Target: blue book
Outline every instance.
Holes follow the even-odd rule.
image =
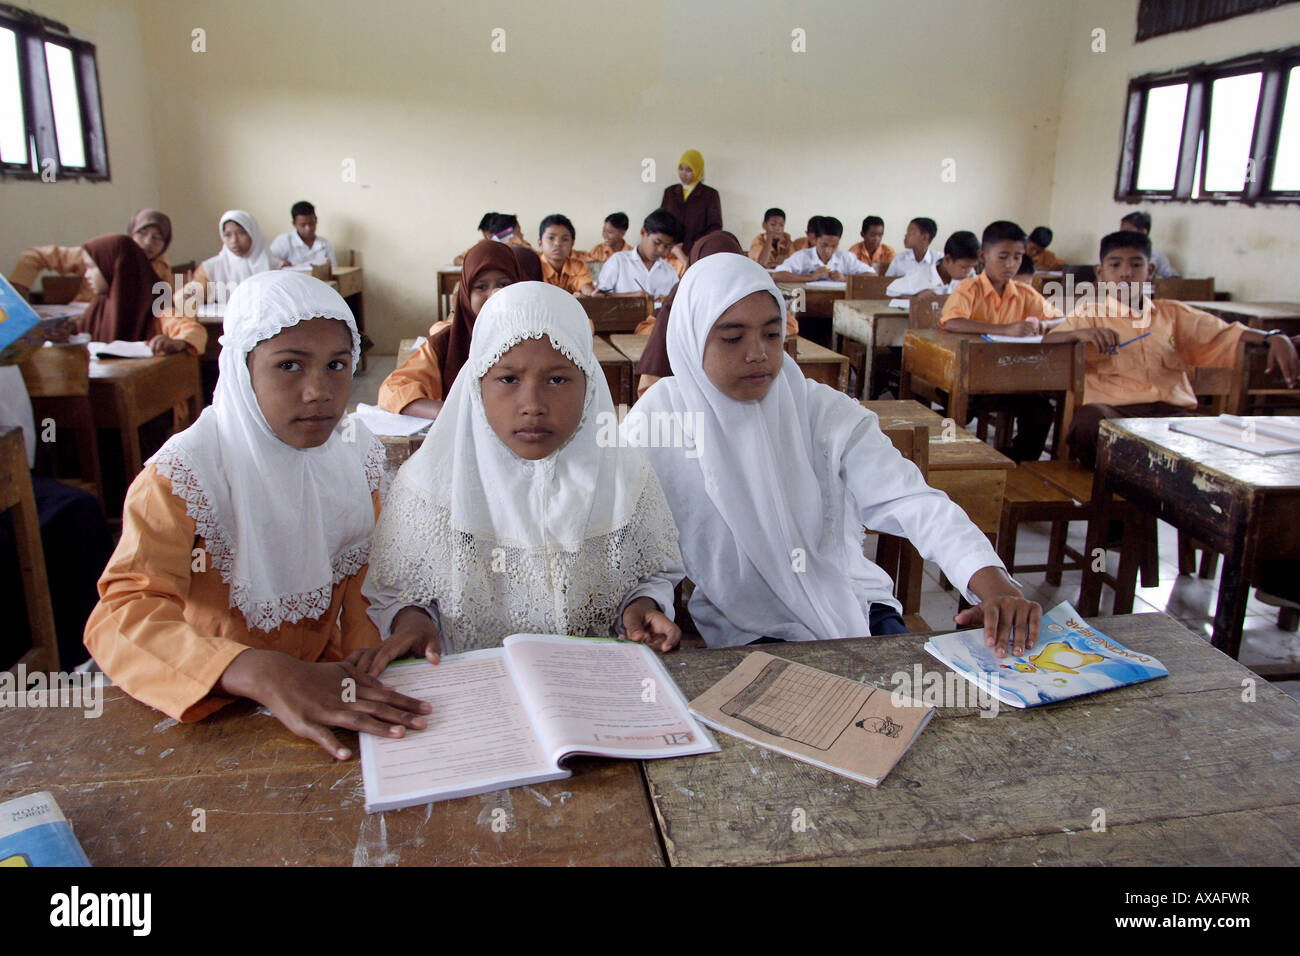
[[[89,867],[90,863],[52,795],[48,792],[42,791],[0,804],[0,866],[56,867]]]
[[[1168,670],[1153,656],[1133,651],[1088,625],[1069,603],[1063,602],[1043,615],[1037,644],[1023,656],[998,658],[984,642],[983,628],[934,637],[923,646],[926,651],[989,694],[1008,705],[1021,708],[1037,706],[1168,676]]]
[[[0,275],[0,365],[12,365],[23,361],[30,353],[44,344],[47,331],[52,326],[68,324],[67,315],[43,319],[29,303],[18,293],[4,276]]]

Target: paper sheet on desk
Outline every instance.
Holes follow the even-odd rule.
[[[847,285],[846,281],[838,281],[826,279],[810,281],[805,284],[805,289],[824,291],[846,291]]]
[[[154,354],[147,342],[116,340],[110,343],[94,342],[89,342],[89,350],[92,356],[98,358],[152,358]]]
[[[425,429],[432,423],[430,419],[389,412],[377,407],[360,403],[353,414],[376,436],[405,437],[415,434]]]
[[[1219,418],[1190,418],[1170,424],[1169,429],[1263,456],[1300,453],[1300,420],[1292,417],[1240,417],[1223,413]]]
[[[1043,335],[1015,336],[991,334],[982,334],[981,337],[984,341],[999,343],[1032,344],[1041,344],[1043,340]]]

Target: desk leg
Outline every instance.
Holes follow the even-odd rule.
[[[965,385],[960,380],[955,382],[949,397],[948,416],[954,420],[958,429],[965,429],[969,416],[968,410],[969,398]]]
[[[900,370],[900,377],[899,400],[906,400],[912,398],[912,391],[910,386],[911,380],[911,374],[904,365]],[[869,393],[869,382],[865,387],[867,395]]]
[[[1110,453],[1109,444],[1102,444],[1098,452],[1098,461],[1094,476],[1090,517],[1082,559],[1083,567],[1082,583],[1077,608],[1081,615],[1088,617],[1098,614],[1103,576],[1105,572],[1105,547],[1108,534],[1111,510],[1111,494],[1107,484],[1107,474]],[[1094,570],[1094,557],[1100,548],[1102,571]]]
[[[1253,566],[1258,532],[1248,535],[1247,529],[1257,528],[1256,513],[1239,519],[1233,535],[1232,545],[1223,555],[1223,565],[1215,610],[1212,645],[1234,659],[1238,658],[1243,635],[1243,626],[1251,582],[1247,569]]]

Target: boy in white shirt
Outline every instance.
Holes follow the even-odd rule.
[[[915,269],[934,265],[941,257],[940,252],[931,245],[937,234],[937,224],[932,218],[920,217],[910,221],[904,236],[904,252],[897,254],[891,261],[885,273],[885,277],[899,277],[907,274]]]
[[[682,236],[681,225],[675,216],[663,209],[657,209],[645,218],[638,245],[613,254],[606,260],[599,273],[597,290],[598,294],[622,295],[647,293],[655,300],[667,295],[678,282],[678,273],[665,257]]]
[[[301,200],[292,206],[291,213],[294,229],[278,235],[270,245],[271,254],[283,261],[284,266],[319,265],[328,261],[332,268],[338,268],[335,254],[328,240],[316,234],[317,218],[313,204]]]
[[[844,281],[846,275],[853,275],[866,273],[875,274],[875,270],[851,254],[838,248],[843,232],[842,223],[834,217],[818,216],[812,225],[815,233],[813,246],[793,252],[772,275],[774,282],[804,282],[822,280]]]
[[[915,295],[927,291],[943,294],[951,293],[958,283],[974,274],[978,262],[980,247],[980,240],[971,231],[958,231],[950,235],[945,244],[943,257],[933,265],[921,266],[896,279],[887,287],[886,294],[892,298],[891,305],[905,308],[909,305],[906,300],[898,297]]]

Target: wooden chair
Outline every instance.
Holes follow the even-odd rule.
[[[28,673],[38,671],[49,672],[59,670],[59,655],[37,512],[29,473],[22,428],[0,429],[0,511],[10,513],[32,642],[32,647],[14,665],[14,670],[21,665]]]
[[[93,494],[103,505],[103,486],[94,416],[89,396],[89,354],[87,346],[70,344],[38,349],[19,365],[31,400],[38,434],[44,434],[44,421],[52,420],[56,429],[53,442],[37,441],[37,471]],[[67,446],[58,439],[70,432],[75,446],[78,469],[76,478],[61,475],[59,449]]]
[[[1215,297],[1213,278],[1196,279],[1179,277],[1157,279],[1153,281],[1153,298],[1187,301],[1212,301]]]
[[[1279,368],[1267,373],[1268,348],[1264,345],[1254,345],[1241,341],[1238,345],[1236,368],[1228,370],[1208,369],[1197,372],[1227,372],[1229,377],[1229,393],[1226,399],[1226,411],[1238,415],[1287,413],[1294,414],[1300,405],[1300,388],[1288,388]]]
[[[868,273],[846,276],[846,299],[868,299],[875,300],[887,298],[886,289],[895,279]]]
[[[41,300],[44,304],[53,305],[67,304],[73,301],[79,293],[82,287],[84,279],[81,275],[71,275],[65,276],[50,274],[45,274],[42,284]]]
[[[875,561],[893,580],[895,596],[903,607],[903,616],[908,629],[915,633],[929,631],[930,627],[920,615],[920,600],[923,577],[923,560],[917,550],[907,539],[879,532]],[[882,429],[903,457],[915,463],[924,478],[928,479],[930,433],[926,424]]]
[[[646,316],[650,308],[649,296],[643,294],[634,296],[608,296],[582,297],[578,299],[594,325],[596,334],[627,333],[634,332],[637,326]]]
[[[347,257],[347,264],[353,267],[363,268],[363,254],[361,250],[355,249],[350,249]]]

